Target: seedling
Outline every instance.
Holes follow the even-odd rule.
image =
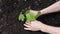
[[[33,15],[33,13],[30,12],[30,10],[27,10],[23,15],[21,11],[20,15],[19,15],[18,19],[19,19],[19,22],[21,20],[21,21],[24,21],[25,18],[26,18],[26,21],[35,21],[37,19],[37,17],[39,17],[40,16],[40,11],[38,11],[38,13],[36,14],[36,16]],[[24,15],[25,14],[25,16]],[[25,16],[26,16],[26,17]]]

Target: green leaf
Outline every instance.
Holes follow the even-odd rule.
[[[23,14],[21,13],[23,12],[21,12],[18,18],[19,20],[20,22],[20,20],[23,21],[24,21],[25,18]]]
[[[36,19],[34,15],[30,13],[27,13],[26,16],[27,21],[35,21]]]
[[[30,10],[27,10],[25,14],[30,13]]]

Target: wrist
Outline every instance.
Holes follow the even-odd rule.
[[[39,28],[40,31],[46,32],[45,25],[41,24]]]
[[[50,31],[48,27],[49,26],[42,23],[41,24],[39,28],[39,30],[45,32],[49,33],[53,33],[51,32]]]
[[[49,10],[43,9],[39,12],[41,12],[41,15],[49,13],[47,11]]]
[[[43,24],[43,23],[40,25],[39,30],[43,31],[43,32],[52,33],[52,34],[55,33],[56,34],[56,33],[59,33],[60,30],[59,30],[59,28],[57,28]],[[58,30],[57,29],[58,29]],[[56,31],[55,31],[56,30]],[[59,31],[58,30],[59,30]]]

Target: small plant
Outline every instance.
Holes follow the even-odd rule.
[[[25,18],[26,18],[26,21],[35,21],[37,19],[37,17],[39,17],[40,16],[40,11],[37,12],[37,15],[35,16],[33,15],[33,13],[30,12],[30,10],[27,10],[23,15],[22,12],[20,14],[18,18],[19,19],[19,22],[21,20],[21,21],[24,21]],[[24,15],[25,14],[25,16]],[[26,16],[26,17],[25,16]]]

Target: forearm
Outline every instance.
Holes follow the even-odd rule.
[[[39,26],[41,26],[40,29],[41,30],[45,32],[47,32],[53,34],[60,34],[60,27],[56,27],[50,26],[43,24],[41,25]]]
[[[46,8],[42,10],[41,9],[41,14],[43,14],[55,12],[60,11],[60,1],[57,2]]]

